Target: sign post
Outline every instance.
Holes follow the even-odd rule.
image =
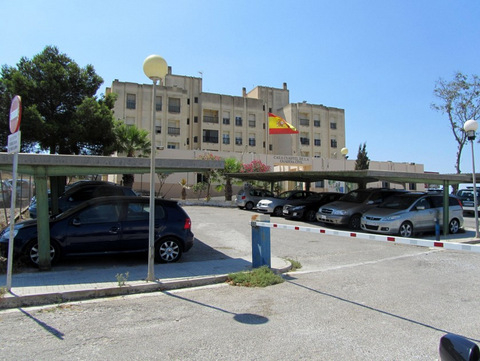
[[[9,293],[11,291],[12,277],[13,254],[14,242],[14,236],[15,214],[17,180],[18,154],[20,150],[21,140],[21,132],[19,131],[21,119],[21,97],[17,95],[12,99],[10,110],[10,121],[9,125],[11,133],[8,137],[8,152],[13,153],[12,188],[11,194],[10,217],[9,240],[7,267],[7,283],[6,288]]]

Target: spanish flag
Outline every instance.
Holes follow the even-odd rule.
[[[299,132],[290,124],[280,117],[274,114],[270,113],[268,113],[269,125],[269,134],[298,134]]]

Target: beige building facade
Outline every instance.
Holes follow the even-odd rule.
[[[163,84],[157,87],[155,106],[156,149],[169,149],[218,151],[240,153],[273,154],[313,157],[341,158],[340,150],[345,146],[345,115],[343,109],[331,108],[321,105],[302,103],[289,104],[289,91],[285,82],[282,88],[275,88],[259,86],[248,92],[243,87],[241,96],[235,96],[203,92],[202,87],[202,78],[173,75],[170,68]],[[131,124],[143,129],[150,130],[152,114],[152,85],[115,81],[106,91],[119,95],[114,110],[115,116],[127,124]],[[268,135],[268,116],[269,112],[277,114],[298,129],[299,135]]]
[[[345,111],[342,109],[304,102],[298,103],[289,103],[289,91],[285,82],[281,88],[258,86],[248,92],[243,87],[241,96],[202,92],[202,78],[174,75],[170,67],[162,85],[157,85],[155,104],[155,140],[158,158],[185,159],[193,159],[210,152],[223,158],[235,157],[243,163],[249,163],[254,160],[260,160],[276,171],[294,171],[353,170],[355,161],[345,159],[341,152],[346,145]],[[152,94],[153,88],[151,84],[140,84],[114,80],[107,93],[116,93],[118,97],[114,109],[115,116],[126,123],[150,131],[152,119]],[[268,113],[273,113],[283,118],[297,129],[300,133],[289,135],[268,135]],[[196,174],[172,174],[166,179],[165,188],[169,190],[166,195],[162,185],[162,194],[169,197],[178,197],[181,191],[179,183],[182,179],[186,179],[188,185],[193,185],[199,180]],[[423,173],[423,165],[405,163],[379,162],[371,162],[370,169],[407,171]],[[323,191],[344,188],[341,184],[329,181],[312,184],[312,191]],[[148,176],[136,176],[136,188],[148,189],[144,181],[148,181]],[[283,190],[302,187],[289,182],[282,185]],[[382,183],[368,186],[387,186]]]

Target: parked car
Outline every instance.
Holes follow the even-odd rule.
[[[385,234],[397,234],[403,237],[410,237],[419,232],[434,231],[437,219],[440,228],[443,228],[443,195],[439,194],[435,195],[422,193],[405,193],[407,194],[396,195],[389,198],[377,207],[371,209],[365,212],[361,219],[361,228],[367,231]],[[457,197],[449,196],[449,232],[454,234],[463,228],[463,211],[461,203]]]
[[[270,191],[264,189],[256,188],[250,188],[246,187],[248,188],[240,189],[236,197],[236,206],[242,209],[252,210],[257,204],[260,200],[265,198],[274,197],[274,194]]]
[[[63,256],[134,252],[148,252],[149,236],[149,197],[139,197],[111,196],[91,199],[65,212],[50,220],[50,248],[51,262],[55,263]],[[162,263],[178,261],[183,253],[188,251],[192,247],[194,240],[194,236],[191,230],[191,220],[185,211],[173,200],[155,199],[155,260]],[[25,259],[34,265],[38,264],[38,257],[37,224],[36,220],[27,220],[14,224],[14,254]],[[3,255],[8,255],[9,226],[0,233],[0,250]]]
[[[465,189],[461,189],[457,191],[456,196],[461,200],[463,207],[464,212],[467,213],[473,213],[474,215],[474,192],[473,187],[468,187]],[[480,189],[477,189],[476,194],[477,192],[477,211],[480,211],[480,205],[479,207],[480,199]]]
[[[338,200],[320,207],[317,213],[317,221],[337,225],[345,225],[354,230],[360,229],[360,223],[361,215],[367,210],[379,204],[392,195],[406,191],[392,189],[380,188],[371,188],[367,189],[357,189],[346,194]]]
[[[316,220],[316,214],[319,208],[320,207],[326,204],[337,200],[344,195],[343,193],[333,192],[325,192],[321,193],[317,193],[307,198],[296,205],[292,204],[287,204],[283,206],[283,216],[286,218],[298,219],[302,219],[309,222],[312,222]]]
[[[257,205],[257,211],[264,213],[268,213],[277,216],[283,216],[283,206],[288,203],[289,204],[297,204],[304,200],[311,195],[315,194],[315,192],[299,190],[293,190],[280,193],[277,197],[269,198],[260,200]]]
[[[111,182],[99,181],[79,181],[70,186],[66,187],[65,191],[58,199],[58,205],[59,213],[63,212],[87,200],[104,196],[134,196],[138,195],[130,188],[121,186]],[[36,198],[33,197],[29,206],[30,218],[36,218],[37,214],[37,205]],[[48,203],[49,201],[49,209],[51,212],[51,199],[49,194]]]

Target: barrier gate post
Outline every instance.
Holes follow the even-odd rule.
[[[256,268],[267,265],[271,269],[271,258],[270,235],[270,228],[257,226],[255,222],[270,222],[270,219],[268,215],[256,215],[252,217],[251,221],[252,231],[252,268]]]

